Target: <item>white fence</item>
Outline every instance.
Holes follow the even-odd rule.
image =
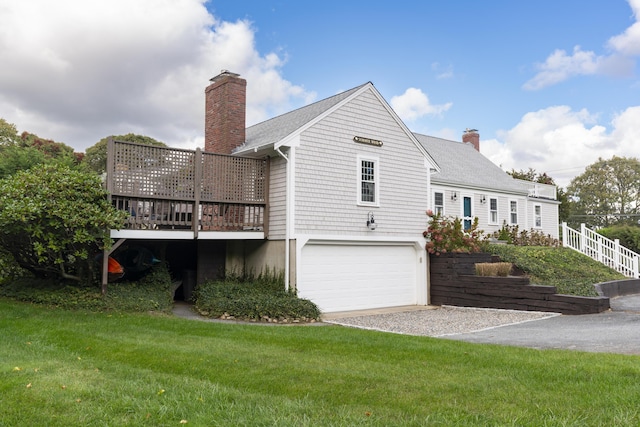
[[[587,228],[585,224],[581,224],[581,230],[578,231],[568,227],[566,223],[562,223],[562,238],[563,246],[571,248],[588,256],[631,278],[640,278],[639,263],[640,255],[620,245],[619,240],[611,240]]]

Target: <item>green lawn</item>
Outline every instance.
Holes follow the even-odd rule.
[[[332,326],[271,326],[200,322],[153,314],[113,314],[65,311],[0,299],[0,426],[268,426],[512,425],[517,426],[636,426],[640,424],[640,357],[563,351],[545,351],[464,343],[434,338],[406,336]]]

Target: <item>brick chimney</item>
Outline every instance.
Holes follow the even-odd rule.
[[[480,151],[480,139],[479,135],[478,130],[475,129],[471,129],[467,128],[464,132],[462,138],[462,142],[465,143],[471,143],[477,151]]]
[[[211,83],[205,90],[206,99],[205,108],[205,151],[223,154],[231,154],[234,149],[245,142],[246,98],[246,80],[240,78],[239,74],[232,73],[223,69],[220,74],[210,79]]]

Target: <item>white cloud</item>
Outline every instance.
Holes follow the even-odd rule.
[[[451,102],[445,104],[437,105],[431,104],[429,97],[419,89],[415,88],[408,88],[402,95],[391,97],[390,104],[403,121],[413,121],[427,115],[439,115],[446,111],[452,106]]]
[[[453,78],[454,76],[453,66],[451,65],[446,66],[448,67],[442,67],[440,63],[436,62],[435,62],[431,64],[431,66],[432,70],[437,73],[436,75],[436,79],[440,80]]]
[[[636,20],[636,22],[629,27],[621,34],[610,38],[607,45],[614,50],[626,55],[633,56],[640,55],[640,0],[628,0]]]
[[[605,126],[598,124],[599,117],[585,110],[573,111],[569,106],[554,106],[537,111],[525,114],[517,125],[511,129],[500,133],[498,139],[481,141],[481,150],[484,155],[507,171],[512,169],[525,170],[532,168],[539,172],[546,172],[555,179],[559,186],[566,187],[573,178],[581,174],[585,167],[595,162],[599,157],[608,158],[614,156],[638,157],[637,142],[640,137],[640,106],[630,107],[617,115]]]
[[[612,122],[613,131],[611,133],[611,139],[617,143],[617,147],[619,152],[619,156],[633,157],[640,158],[640,153],[638,150],[638,141],[640,141],[640,105],[634,107],[630,107],[615,116]]]
[[[568,55],[565,50],[557,49],[547,57],[544,63],[536,64],[537,74],[523,85],[524,90],[538,90],[561,82],[575,76],[584,75],[602,75],[625,76],[632,75],[635,62],[631,57],[640,55],[640,5],[640,0],[628,0],[637,21],[619,35],[610,38],[607,44],[612,53],[600,56],[593,51],[583,51],[580,46],[575,46],[572,53]]]
[[[592,75],[599,74],[629,76],[633,68],[633,61],[621,55],[598,56],[592,51],[583,51],[579,46],[575,46],[571,55],[568,55],[566,51],[560,49],[556,50],[548,57],[544,63],[537,65],[539,72],[531,79],[524,84],[523,88],[527,90],[538,90],[561,82],[578,75]]]
[[[88,2],[81,0],[26,0],[20,1],[0,0],[0,46],[4,63],[12,67],[0,67],[0,116],[16,124],[20,131],[30,131],[68,144],[81,151],[108,135],[132,132],[146,134],[175,146],[191,146],[202,140],[204,109],[204,91],[209,79],[225,68],[240,74],[247,80],[247,123],[251,124],[312,99],[316,95],[283,79],[280,71],[287,58],[272,52],[263,55],[256,51],[253,28],[248,21],[220,22],[206,10],[203,0],[103,0]]]
[[[558,49],[553,52],[546,60],[543,64],[538,64],[537,67],[540,70],[536,76],[524,84],[524,89],[531,90],[536,90],[561,82],[574,75],[587,74],[594,74],[598,67],[598,59],[593,51],[586,52],[581,50],[579,46],[575,46],[572,55],[567,55],[566,51]]]

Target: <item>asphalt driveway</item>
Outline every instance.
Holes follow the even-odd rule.
[[[640,294],[617,297],[611,299],[611,310],[603,313],[587,315],[563,315],[522,323],[497,327],[481,331],[446,336],[443,338],[470,342],[518,346],[542,349],[567,349],[594,352],[603,352],[640,355]]]

